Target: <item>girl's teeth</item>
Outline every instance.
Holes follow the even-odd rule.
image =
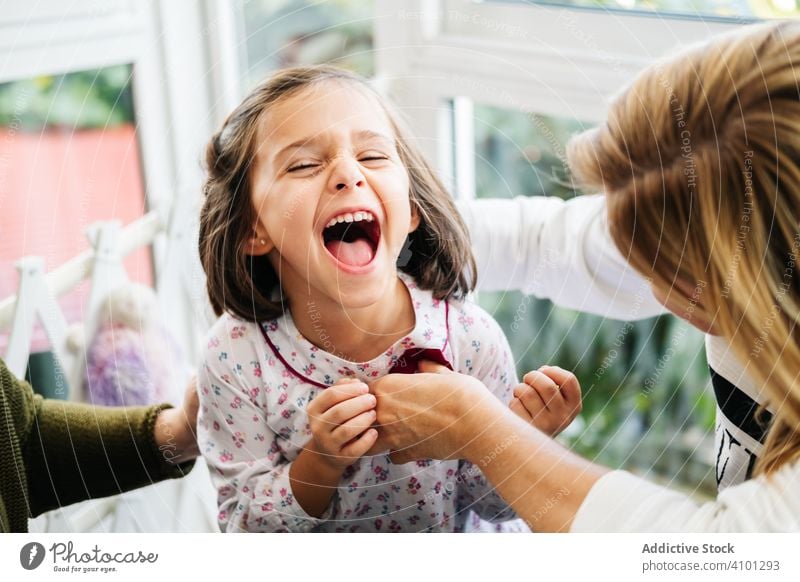
[[[327,226],[328,227],[334,226],[338,223],[346,222],[350,223],[353,222],[366,221],[371,222],[374,220],[374,216],[368,212],[356,212],[355,214],[347,213],[331,219]]]

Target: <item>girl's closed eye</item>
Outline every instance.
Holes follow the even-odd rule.
[[[311,174],[315,174],[317,170],[322,167],[322,163],[316,162],[304,161],[290,165],[285,172],[298,174],[302,173]],[[361,163],[368,163],[375,164],[388,161],[392,158],[389,155],[376,152],[362,155],[357,159]]]
[[[378,152],[369,152],[363,154],[358,158],[360,163],[369,162],[378,162],[387,161],[392,158],[387,154],[382,153]]]
[[[321,167],[321,164],[317,162],[303,161],[304,162],[299,162],[289,166],[286,171],[288,173],[299,173],[308,170],[312,170]]]

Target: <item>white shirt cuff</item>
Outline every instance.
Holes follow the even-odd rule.
[[[654,484],[624,471],[612,471],[603,476],[595,484],[580,507],[572,523],[571,532],[664,532],[681,531],[689,517],[697,513],[698,507],[689,497]]]

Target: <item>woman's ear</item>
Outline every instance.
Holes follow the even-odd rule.
[[[246,254],[253,256],[262,256],[268,254],[274,247],[274,245],[270,238],[266,235],[260,227],[257,227],[250,238],[247,239],[245,249]]]

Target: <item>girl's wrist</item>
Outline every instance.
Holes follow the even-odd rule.
[[[315,518],[322,518],[336,491],[343,472],[337,472],[336,468],[331,468],[321,459],[321,455],[316,451],[312,440],[291,464],[289,471],[290,483],[294,496],[302,508],[311,516]]]
[[[330,456],[321,452],[312,439],[306,447],[300,454],[307,457],[303,460],[308,462],[308,466],[312,468],[314,473],[318,476],[320,481],[319,485],[337,485],[347,466],[341,466]]]

